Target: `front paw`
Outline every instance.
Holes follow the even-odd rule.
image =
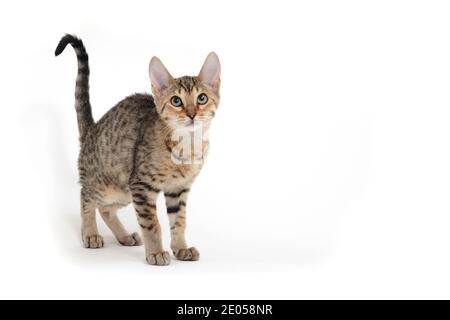
[[[170,264],[170,256],[168,252],[164,251],[163,252],[153,253],[154,254],[149,254],[146,259],[147,261],[150,265],[165,266]]]
[[[200,256],[199,252],[195,247],[191,247],[191,248],[182,249],[174,250],[173,252],[175,256],[178,260],[187,261],[195,261],[199,260]]]
[[[104,246],[104,241],[102,236],[98,234],[93,234],[95,235],[91,235],[83,236],[83,244],[85,248],[96,249],[105,247]]]

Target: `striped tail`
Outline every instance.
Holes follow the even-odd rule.
[[[78,125],[81,143],[83,141],[90,127],[94,125],[89,95],[89,72],[90,74],[88,59],[88,55],[84,46],[82,40],[72,35],[66,34],[60,41],[55,51],[55,56],[60,55],[69,43],[73,47],[76,53],[78,62],[78,73],[76,81],[75,98],[75,106],[77,114]]]

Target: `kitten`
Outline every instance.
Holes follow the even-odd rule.
[[[135,246],[144,244],[147,262],[152,265],[169,265],[171,256],[162,247],[161,231],[156,212],[156,201],[160,192],[164,193],[171,230],[171,248],[174,255],[178,260],[193,261],[199,259],[199,253],[197,249],[186,244],[185,238],[187,198],[191,187],[202,166],[202,160],[208,148],[208,141],[204,136],[196,146],[193,155],[190,143],[187,148],[179,148],[180,132],[188,132],[181,135],[183,144],[200,131],[205,136],[219,103],[220,67],[218,56],[213,52],[208,55],[198,76],[185,76],[178,78],[173,78],[158,58],[154,57],[150,61],[149,72],[153,96],[148,94],[137,94],[127,97],[110,110],[97,123],[93,119],[89,96],[89,72],[88,56],[81,40],[73,35],[66,35],[60,41],[55,52],[56,57],[62,53],[68,44],[72,45],[76,53],[78,62],[78,73],[76,81],[75,100],[81,148],[78,163],[81,187],[82,240],[85,248],[102,248],[104,244],[102,236],[98,232],[96,221],[96,208],[119,242],[125,246]],[[128,233],[118,218],[117,211],[132,202],[142,231],[142,240],[138,233]]]

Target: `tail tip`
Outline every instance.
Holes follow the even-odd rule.
[[[55,56],[59,56],[64,50],[69,43],[74,44],[78,43],[76,42],[81,42],[75,35],[67,34],[62,37],[55,50]]]
[[[60,47],[57,47],[54,54],[55,54],[55,57],[59,56],[62,52],[64,50],[59,48]]]

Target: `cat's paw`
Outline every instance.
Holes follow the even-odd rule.
[[[162,252],[155,253],[153,254],[149,254],[146,259],[147,261],[150,265],[165,266],[170,264],[170,256],[168,252],[164,251]]]
[[[102,236],[98,234],[93,235],[83,236],[83,244],[85,248],[96,249],[105,247],[104,246],[104,241]]]
[[[124,246],[140,246],[142,245],[142,241],[140,235],[136,232],[132,234],[124,237],[120,239],[118,239],[119,243]]]
[[[175,251],[175,249],[173,252],[175,256],[178,260],[187,261],[195,261],[199,260],[200,256],[199,251],[194,247],[190,247],[192,248],[180,249]]]

